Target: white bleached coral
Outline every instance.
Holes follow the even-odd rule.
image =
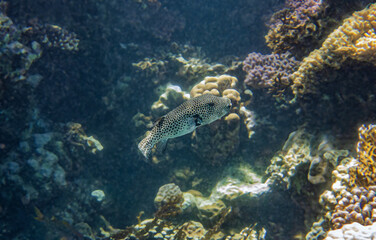
[[[376,239],[376,223],[373,223],[373,225],[365,226],[355,222],[355,223],[345,225],[340,229],[329,231],[325,240],[367,240]]]

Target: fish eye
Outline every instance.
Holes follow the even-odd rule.
[[[215,104],[213,102],[211,102],[207,104],[209,105],[207,106],[213,107]]]

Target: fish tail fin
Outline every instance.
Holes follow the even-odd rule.
[[[154,140],[152,136],[152,134],[148,134],[138,145],[138,149],[139,149],[146,159],[149,159],[153,148],[155,144]]]

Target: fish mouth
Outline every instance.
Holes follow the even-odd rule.
[[[232,107],[232,104],[230,99],[229,98],[229,102],[227,106],[228,111],[230,111]]]
[[[232,107],[232,104],[230,99],[229,98],[229,102],[226,106],[224,110],[225,114],[229,113]]]

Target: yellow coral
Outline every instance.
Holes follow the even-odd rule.
[[[328,36],[321,48],[310,53],[309,56],[304,59],[298,69],[291,77],[293,81],[292,89],[295,96],[303,95],[304,94],[315,91],[314,86],[314,74],[328,66],[337,69],[339,69],[344,61],[349,58],[359,61],[367,61],[375,64],[376,56],[376,34],[375,30],[376,26],[376,4],[373,4],[361,11],[356,12],[350,17],[344,20],[343,24]]]
[[[223,163],[221,162],[237,150],[240,140],[239,134],[240,124],[239,108],[243,105],[240,94],[235,88],[238,81],[236,77],[226,75],[222,75],[218,77],[209,76],[193,87],[190,93],[191,97],[196,97],[208,93],[218,96],[226,97],[230,99],[232,103],[232,109],[230,114],[225,118],[225,122],[221,121],[216,124],[211,125],[209,128],[202,128],[197,130],[198,135],[193,134],[192,138],[194,142],[192,146],[193,146],[194,151],[214,165]],[[202,145],[210,146],[206,148],[201,148]]]
[[[236,77],[234,77],[227,75],[222,75],[218,77],[213,77],[211,76],[207,77],[202,81],[198,84],[193,87],[190,93],[192,97],[196,97],[207,93],[211,93],[218,96],[220,95],[224,96],[223,92],[230,89],[235,87],[238,81]],[[234,89],[231,89],[232,90],[238,92]],[[240,96],[239,92],[238,94],[237,92],[238,96]]]
[[[365,187],[376,184],[376,125],[371,124],[367,126],[364,125],[359,128],[359,140],[357,146],[358,161],[359,161],[358,165],[355,170],[351,172],[351,182],[361,186]]]

